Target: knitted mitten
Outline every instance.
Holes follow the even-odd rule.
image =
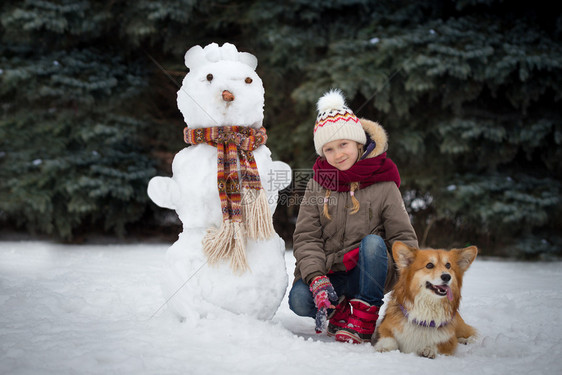
[[[337,295],[328,277],[324,276],[317,276],[312,281],[310,285],[310,290],[312,293],[315,304],[317,308],[316,319],[316,326],[315,328],[317,333],[321,333],[326,326],[327,316],[327,309],[335,307],[332,302],[338,301]]]

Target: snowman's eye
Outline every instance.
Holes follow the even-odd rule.
[[[245,79],[245,83],[250,84],[253,82],[252,78],[248,77]]]
[[[213,79],[213,75],[212,74],[208,74],[206,77],[206,78],[210,83]]]

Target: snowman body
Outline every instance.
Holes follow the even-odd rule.
[[[285,249],[284,241],[275,233],[269,238],[262,240],[246,239],[246,258],[250,270],[242,273],[233,272],[227,260],[210,265],[202,249],[202,241],[208,229],[220,227],[223,220],[217,182],[217,148],[207,144],[197,144],[185,148],[176,154],[172,166],[173,177],[155,177],[149,182],[148,191],[149,197],[159,206],[175,210],[184,225],[178,239],[166,253],[166,273],[164,277],[163,288],[169,307],[179,315],[186,318],[202,317],[220,308],[239,314],[245,314],[261,319],[272,319],[286,291],[288,280],[284,257]],[[221,47],[213,43],[203,48],[195,46],[186,53],[185,62],[190,71],[186,76],[178,93],[178,106],[189,128],[205,128],[219,126],[249,126],[257,129],[262,126],[263,118],[264,94],[263,84],[255,71],[257,60],[250,54],[239,52],[233,45],[226,43]],[[266,194],[271,214],[275,211],[278,199],[278,192],[291,183],[291,169],[286,163],[272,160],[270,150],[262,144],[253,152],[262,186]]]

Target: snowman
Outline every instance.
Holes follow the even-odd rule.
[[[264,89],[261,79],[256,73],[257,59],[249,53],[239,52],[234,45],[227,43],[221,46],[213,43],[204,47],[194,46],[185,53],[185,63],[189,70],[177,95],[177,103],[186,123],[184,138],[189,145],[175,155],[172,165],[173,177],[154,177],[148,184],[148,195],[159,206],[175,210],[184,225],[178,239],[167,251],[163,288],[169,307],[181,317],[190,321],[223,310],[267,320],[272,318],[278,308],[286,290],[288,281],[284,255],[285,245],[273,228],[272,215],[277,205],[278,192],[291,182],[291,169],[286,163],[272,160],[270,151],[265,144],[268,135],[263,127]]]

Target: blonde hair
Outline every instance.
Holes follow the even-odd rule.
[[[358,212],[360,208],[360,204],[358,200],[356,198],[354,194],[352,194],[351,197],[353,206],[350,212],[350,214],[354,214]],[[359,189],[359,182],[352,182],[350,186],[350,193],[353,192],[353,193],[357,190]]]
[[[354,194],[359,188],[359,182],[352,182],[350,185],[350,191],[352,203],[352,207],[349,213],[351,215],[356,214],[360,208],[360,204]],[[331,195],[331,190],[327,189],[325,195],[323,205],[323,215],[329,220],[331,220],[331,216],[329,213],[328,205],[329,199]],[[358,156],[358,162],[361,157],[363,153],[363,144],[358,146],[359,151]]]
[[[329,215],[328,204],[329,198],[331,194],[331,190],[329,190],[327,189],[325,194],[323,206],[323,215],[329,220],[331,220],[332,219],[330,213]]]

